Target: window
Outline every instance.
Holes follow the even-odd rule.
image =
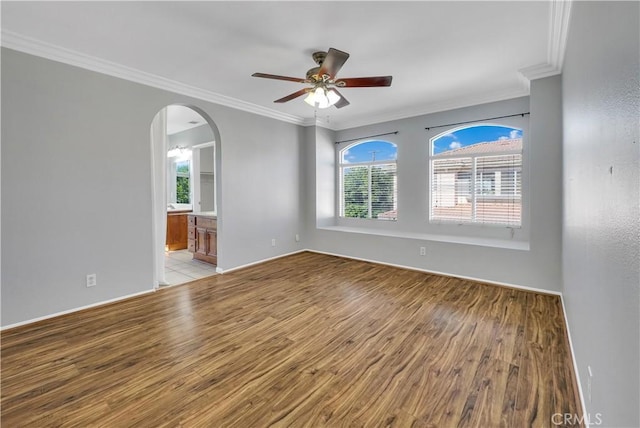
[[[191,191],[190,184],[190,160],[184,160],[180,161],[177,161],[175,166],[176,170],[176,203],[182,203],[189,204]]]
[[[364,218],[384,220],[397,220],[397,185],[396,168],[397,148],[395,144],[384,141],[369,141],[352,145],[340,151],[340,216],[348,218]]]
[[[431,164],[430,221],[450,221],[460,223],[475,223],[505,225],[515,227],[521,225],[522,198],[522,131],[515,128],[491,125],[481,125],[461,129],[443,134],[431,140],[430,160]]]

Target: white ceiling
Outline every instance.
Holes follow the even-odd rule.
[[[192,109],[181,105],[171,105],[167,107],[166,131],[169,136],[198,126],[205,125],[206,121],[202,116]]]
[[[558,73],[561,66],[568,9],[559,1],[500,1],[326,2],[322,1],[236,2],[20,2],[2,1],[2,44],[8,47],[119,76],[295,123],[311,124],[317,121],[338,129],[529,94],[527,77],[539,77]],[[348,52],[351,56],[338,75],[342,77],[393,75],[391,88],[345,88],[340,91],[352,104],[341,109],[314,110],[299,98],[284,104],[273,104],[274,100],[301,89],[302,84],[250,77],[255,71],[304,78],[307,69],[315,66],[310,53],[331,47]]]

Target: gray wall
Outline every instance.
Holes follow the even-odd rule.
[[[152,289],[152,258],[150,142],[150,124],[156,113],[168,104],[184,104],[198,108],[213,120],[219,131],[218,151],[219,239],[219,267],[227,269],[298,250],[305,242],[295,243],[294,236],[300,229],[300,147],[303,141],[301,127],[40,58],[2,48],[2,155],[1,164],[2,228],[2,326],[8,325],[146,291]],[[98,286],[85,288],[85,274],[97,273]],[[271,238],[277,238],[277,247],[271,247]]]
[[[315,157],[315,195],[307,200],[309,212],[317,214],[315,227],[309,228],[310,247],[320,251],[477,279],[559,292],[561,287],[561,215],[562,211],[561,166],[561,94],[560,77],[556,76],[531,82],[531,96],[341,131],[331,135],[321,128],[316,132],[315,149],[308,154]],[[428,150],[430,138],[445,132],[448,128],[439,128],[426,131],[425,127],[493,117],[531,111],[530,117],[495,120],[489,122],[524,128],[524,181],[529,184],[523,189],[525,202],[522,228],[513,230],[506,228],[433,224],[428,223]],[[379,137],[398,144],[398,222],[352,219],[335,221],[336,209],[336,142],[398,130],[398,135]],[[427,256],[419,256],[420,246],[427,247]],[[361,233],[364,227],[370,234]]]
[[[640,205],[639,193],[640,169],[639,21],[640,9],[638,2],[576,2],[572,5],[570,28],[563,77],[564,153],[564,186],[563,247],[564,299],[587,412],[595,419],[600,412],[604,427],[640,427],[639,405],[640,399],[640,349],[639,337],[640,315]],[[589,399],[587,366],[591,366],[593,375],[591,400]]]

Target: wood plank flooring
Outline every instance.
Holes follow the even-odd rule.
[[[6,331],[2,335],[1,421],[3,427],[129,427],[327,427],[350,426],[381,427],[551,427],[553,413],[580,413],[559,297],[550,296],[312,253],[300,253],[245,269],[162,290],[152,294]]]

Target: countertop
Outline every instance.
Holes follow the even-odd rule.
[[[193,211],[192,210],[193,207],[192,204],[174,203],[173,203],[169,203],[167,206],[167,212],[170,213],[180,213]]]
[[[205,217],[208,218],[217,219],[217,215],[212,211],[206,211],[204,212],[193,212],[188,214],[191,215],[197,216],[201,217]]]

